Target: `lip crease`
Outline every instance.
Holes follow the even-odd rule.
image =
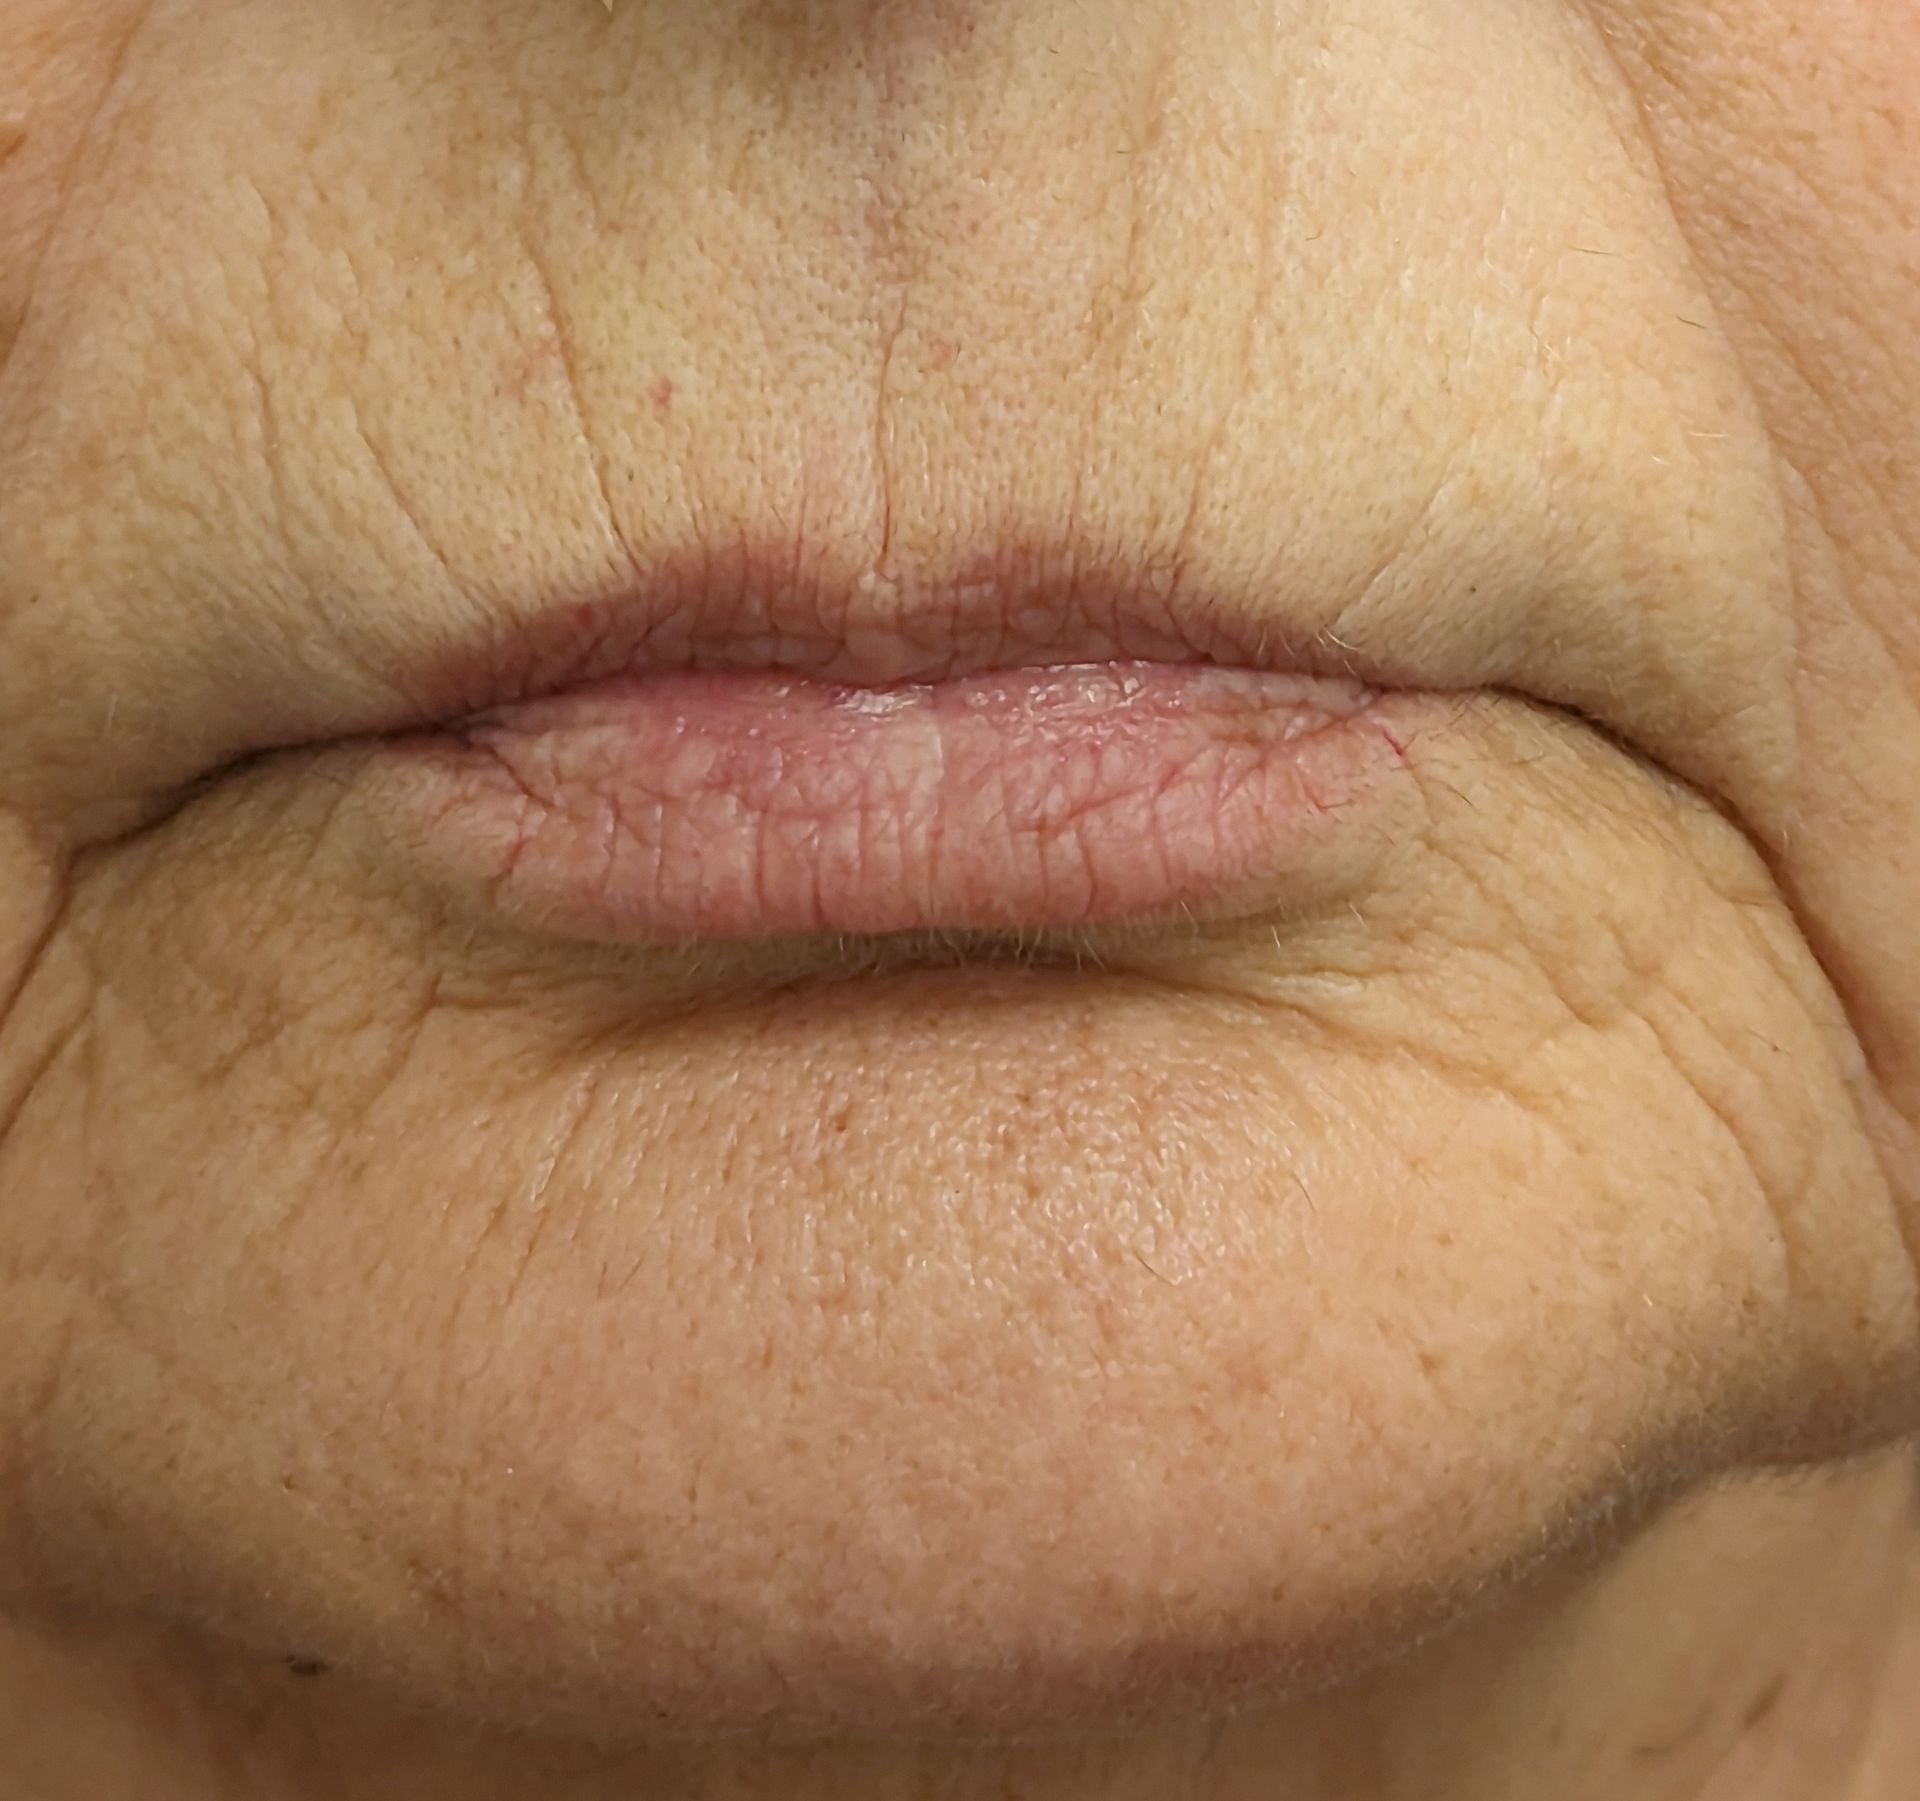
[[[1407,793],[1412,741],[1446,698],[1444,691],[1388,692],[1352,673],[1347,654],[1292,643],[1272,621],[1147,590],[1079,583],[1014,595],[993,579],[910,590],[867,581],[824,594],[717,581],[709,560],[701,578],[556,610],[449,678],[450,719],[386,739],[380,757],[408,853],[497,912],[544,933],[609,942],[668,943],[792,934],[1101,926],[1246,914],[1317,883],[1391,795]]]

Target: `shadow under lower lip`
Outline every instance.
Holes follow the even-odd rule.
[[[1351,683],[1206,665],[1113,663],[995,671],[947,682],[855,690],[775,672],[653,671],[498,710],[459,729],[402,742],[429,855],[454,878],[483,885],[492,904],[548,932],[613,942],[667,943],[793,934],[1102,925],[1259,897],[1275,874],[1315,851],[1403,751],[1376,707],[1383,697]]]

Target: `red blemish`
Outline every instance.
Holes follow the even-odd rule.
[[[1380,724],[1378,728],[1383,736],[1400,756],[1404,759],[1406,752],[1406,744],[1386,725]]]
[[[943,338],[933,340],[929,345],[926,358],[926,365],[930,370],[938,372],[950,368],[957,355],[957,346],[951,341]]]
[[[507,398],[520,401],[536,379],[547,380],[553,370],[563,368],[563,361],[556,343],[551,338],[527,343],[502,358],[496,392]]]
[[[675,384],[671,379],[663,376],[656,383],[652,391],[652,403],[657,416],[664,419],[671,413],[675,392]]]

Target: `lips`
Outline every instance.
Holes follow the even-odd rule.
[[[1254,912],[1297,888],[1369,824],[1370,808],[1410,789],[1412,748],[1440,696],[1389,692],[1346,675],[1285,665],[1308,660],[1251,617],[1145,595],[1064,593],[1010,612],[988,588],[903,598],[866,587],[832,605],[659,595],[552,614],[486,669],[460,672],[459,686],[485,681],[494,698],[442,726],[392,737],[382,750],[409,852],[491,907],[544,932],[610,942],[679,943],[792,934],[1106,926]]]

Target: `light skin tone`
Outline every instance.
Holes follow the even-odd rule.
[[[0,0],[0,1744],[0,1776],[44,1796],[1024,1797],[1893,1797],[1911,1742],[1920,1345],[1920,18],[1889,0],[762,5]],[[1053,936],[1024,959],[984,940],[785,938],[674,949],[565,939],[441,881],[391,826],[380,741],[437,657],[513,636],[556,599],[686,563],[690,550],[804,592],[1101,581],[1232,595],[1283,634],[1458,693],[1380,824],[1231,924]]]

